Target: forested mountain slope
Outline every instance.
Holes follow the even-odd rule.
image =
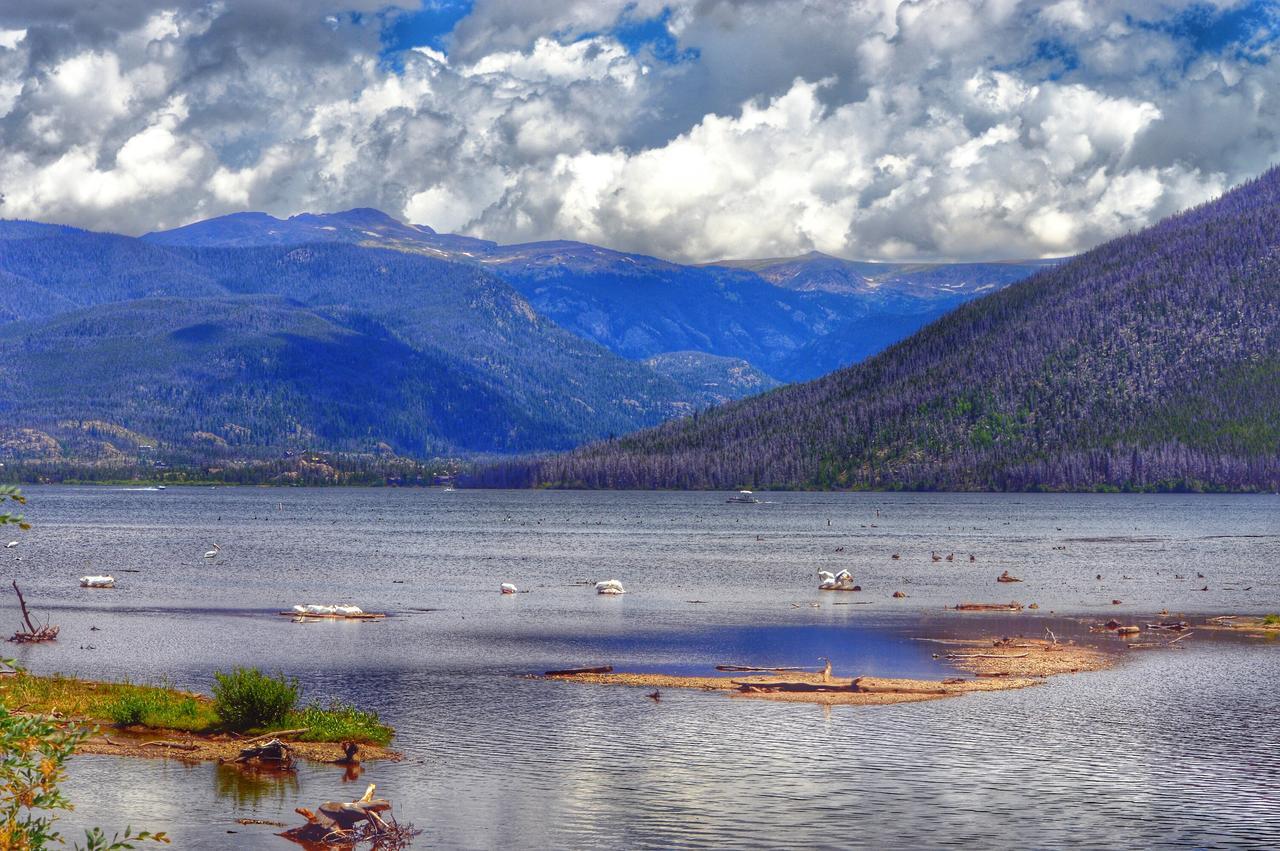
[[[598,487],[891,487],[974,489],[1172,487],[1277,490],[1280,486],[1280,170],[1273,170],[1221,198],[1113,242],[988,297],[969,303],[872,359],[807,384],[791,386],[627,437],[533,464],[491,469],[484,481]]]
[[[77,311],[38,323],[16,323],[0,328],[0,362],[23,365],[0,373],[0,408],[11,422],[38,426],[62,443],[70,456],[93,436],[109,437],[116,450],[130,454],[143,445],[204,449],[214,456],[224,450],[253,458],[265,448],[315,448],[368,451],[382,443],[387,451],[423,456],[454,450],[461,444],[497,452],[508,448],[510,432],[535,428],[530,415],[454,361],[409,346],[372,322],[357,331],[332,318],[274,298],[230,297],[219,299],[148,299]]]
[[[222,295],[224,291],[191,261],[172,252],[128,237],[85,231],[73,228],[18,221],[0,221],[0,275],[5,275],[5,285],[0,288],[0,320],[49,317],[73,308],[148,297],[197,297]]]
[[[183,457],[261,456],[299,448],[388,451],[411,456],[565,449],[608,434],[629,432],[773,384],[741,361],[706,363],[697,374],[628,360],[545,319],[510,285],[478,266],[343,242],[234,248],[171,248],[124,237],[23,222],[0,222],[0,459],[64,457],[93,460],[151,445]],[[750,380],[729,380],[744,371]]]
[[[787,290],[748,270],[689,266],[566,240],[507,246],[399,222],[375,209],[276,218],[262,213],[233,214],[138,239],[34,222],[0,222],[0,461],[32,457],[94,460],[153,446],[173,459],[263,457],[305,448],[411,455],[517,453],[568,449],[599,438],[626,433],[836,368],[877,351],[983,289],[1004,285],[971,279],[964,290],[900,278],[850,293]],[[251,396],[241,406],[232,395],[237,384]],[[359,364],[368,383],[357,382],[351,364]]]
[[[484,268],[517,289],[539,313],[574,334],[634,360],[680,351],[698,351],[711,355],[741,359],[780,381],[806,380],[864,358],[968,300],[1034,273],[1044,261],[976,264],[890,264],[853,262],[818,254],[791,259],[691,266],[578,242],[561,240],[510,245],[436,232],[427,226],[404,224],[376,210],[358,209],[333,214],[303,214],[280,220],[261,213],[234,214],[143,237],[149,243],[171,247],[227,247],[280,246],[338,242],[399,251]]]

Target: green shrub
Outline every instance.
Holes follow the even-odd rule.
[[[255,669],[236,668],[229,674],[215,672],[215,683],[213,687],[214,707],[222,723],[230,730],[239,731],[280,725],[297,704],[300,688],[297,679],[287,679],[282,675],[271,677]]]
[[[129,694],[115,700],[104,707],[104,711],[115,724],[122,726],[128,726],[142,723],[150,707],[148,701],[139,694]]]
[[[1280,614],[1269,614],[1264,617],[1263,622],[1266,625],[1280,625]]]
[[[290,713],[288,727],[293,728],[308,728],[308,732],[299,737],[302,741],[335,742],[347,741],[385,745],[389,744],[393,731],[381,723],[377,712],[364,711],[338,700],[332,700],[327,707],[314,700],[302,710]]]

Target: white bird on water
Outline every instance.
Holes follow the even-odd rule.
[[[501,593],[505,595],[514,594],[518,593],[518,588],[514,584],[503,582],[500,587]]]
[[[206,559],[211,559],[215,558],[219,555],[220,551],[220,545],[214,544],[212,549],[204,553],[203,556]]]
[[[14,548],[19,545],[19,541],[15,540],[9,542],[4,546],[7,548]]]
[[[819,590],[844,590],[854,588],[852,574],[847,570],[841,570],[838,574],[833,574],[829,571],[823,570],[818,570],[818,577],[820,581]]]
[[[596,593],[604,595],[620,595],[626,593],[621,581],[614,579],[598,581],[595,586]]]
[[[79,578],[81,587],[96,588],[114,588],[115,584],[115,578],[109,575],[86,575]]]

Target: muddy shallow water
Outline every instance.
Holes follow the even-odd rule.
[[[1157,611],[1260,613],[1280,608],[1280,497],[779,494],[756,506],[725,505],[722,495],[171,488],[165,491],[33,487],[26,514],[36,527],[0,559],[37,608],[63,627],[58,644],[13,649],[33,671],[170,682],[207,691],[213,670],[246,663],[298,676],[310,698],[341,696],[378,710],[397,730],[404,763],[369,765],[360,780],[344,782],[341,769],[310,765],[283,779],[173,762],[77,757],[67,789],[79,807],[63,824],[170,830],[177,847],[291,847],[268,827],[236,824],[237,817],[294,822],[293,807],[359,795],[372,780],[423,833],[422,847],[945,846],[1254,847],[1280,844],[1280,749],[1275,695],[1280,647],[1267,640],[1193,636],[1182,650],[1138,653],[1111,671],[1058,678],[1039,688],[888,707],[817,707],[735,700],[716,694],[672,691],[655,704],[640,690],[527,680],[516,675],[548,668],[610,663],[624,670],[698,674],[718,663],[806,665],[830,655],[838,674],[931,677],[950,673],[916,637],[973,631],[1072,630],[1068,616],[1136,618]],[[299,602],[351,602],[392,615],[381,622],[296,624],[274,613]],[[1041,604],[1033,619],[943,611],[954,602],[1012,600]],[[852,570],[862,594],[822,594],[815,589],[817,568]],[[629,588],[622,598],[597,597],[582,583],[616,576]],[[102,572],[118,577],[115,591],[79,589],[76,576]],[[502,580],[530,593],[500,597]],[[200,557],[215,542],[224,549],[217,560]],[[996,584],[1005,569],[1025,582]]]

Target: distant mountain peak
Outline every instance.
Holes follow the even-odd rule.
[[[356,226],[401,229],[410,228],[434,235],[434,230],[429,227],[421,225],[407,225],[390,215],[376,208],[359,207],[343,211],[328,213],[302,213],[289,217],[288,222],[308,223],[341,224]]]
[[[146,234],[142,239],[153,243],[172,246],[218,246],[237,247],[314,242],[339,242],[358,243],[376,239],[406,240],[435,235],[435,231],[426,226],[406,224],[386,213],[375,208],[362,207],[331,213],[301,213],[282,219],[263,212],[239,212],[198,222],[171,230]]]

